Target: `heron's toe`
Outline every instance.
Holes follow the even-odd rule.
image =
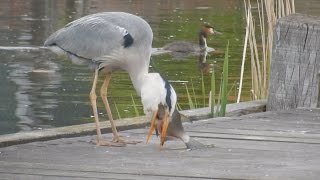
[[[120,137],[114,137],[112,141],[112,142],[116,143],[129,144],[137,144],[142,142],[143,141],[134,140],[130,140],[124,139]]]
[[[116,142],[104,140],[97,140],[99,141],[94,141],[92,142],[98,146],[103,146],[118,147],[122,147],[126,146],[126,144],[121,142]]]

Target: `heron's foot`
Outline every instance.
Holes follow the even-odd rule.
[[[99,139],[99,140],[94,141],[94,145],[95,144],[98,146],[103,146],[118,147],[123,147],[127,145],[125,143],[117,142],[113,142],[113,139],[112,141],[108,141],[103,139]]]
[[[137,144],[143,142],[141,141],[130,140],[124,139],[122,137],[118,136],[114,136],[112,140],[112,142],[116,143],[129,144]]]

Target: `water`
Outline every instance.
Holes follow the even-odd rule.
[[[222,35],[211,36],[208,40],[208,46],[213,47],[218,51],[209,54],[205,62],[198,62],[198,57],[174,58],[169,55],[164,55],[152,57],[153,70],[159,71],[170,80],[177,92],[179,105],[184,109],[189,109],[186,91],[187,86],[197,107],[208,106],[208,95],[210,84],[210,70],[213,66],[217,73],[221,73],[222,67],[224,50],[228,40],[230,41],[230,73],[229,86],[230,90],[229,102],[235,102],[236,89],[239,78],[244,30],[243,9],[243,0],[226,1],[222,0],[205,0],[201,1],[185,0],[170,1],[160,0],[151,1],[147,0],[130,1],[92,0],[2,0],[0,4],[0,46],[29,47],[39,47],[50,34],[71,21],[88,14],[104,11],[123,11],[139,15],[149,22],[154,32],[154,47],[160,47],[175,40],[187,40],[197,42],[196,34],[200,25],[204,22],[212,23]],[[0,134],[3,134],[84,123],[93,121],[88,95],[90,90],[93,72],[84,66],[76,66],[67,60],[59,58],[45,50],[34,49],[20,50],[15,49],[5,50],[0,48]],[[120,72],[114,74],[109,89],[109,99],[115,119],[135,116],[132,98],[138,106],[140,115],[142,115],[142,109],[140,101],[136,94],[126,73]],[[320,2],[314,0],[300,1],[296,0],[297,12],[319,15]],[[246,70],[242,101],[250,100],[250,72]],[[100,118],[104,120],[106,116],[101,101],[98,102]],[[202,96],[202,77],[205,88],[205,97]]]

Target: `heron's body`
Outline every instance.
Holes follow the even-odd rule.
[[[117,12],[105,12],[86,16],[69,23],[63,28],[51,35],[45,42],[45,46],[48,46],[54,49],[60,49],[67,54],[75,64],[80,64],[87,63],[94,67],[110,72],[117,70],[124,70],[128,72],[134,85],[139,95],[140,93],[141,82],[138,80],[143,80],[142,76],[145,76],[148,72],[151,53],[151,47],[153,36],[153,34],[149,24],[139,17],[127,13]]]
[[[90,99],[92,106],[97,129],[97,145],[121,145],[132,142],[123,140],[118,134],[116,127],[113,121],[112,115],[107,98],[107,91],[112,72],[118,70],[124,70],[128,72],[138,95],[141,97],[145,113],[152,115],[152,123],[157,119],[161,122],[162,135],[160,144],[163,144],[170,118],[175,109],[176,99],[176,95],[174,90],[169,83],[165,80],[157,73],[148,73],[152,46],[153,33],[148,23],[140,17],[131,14],[120,12],[105,12],[86,16],[71,22],[61,29],[52,34],[43,44],[57,53],[67,54],[75,64],[89,63],[95,70],[94,79],[90,95]],[[100,94],[106,109],[111,125],[114,137],[111,142],[102,140],[96,103],[96,90],[98,75],[101,70],[106,72],[104,81],[100,90]],[[160,120],[158,106],[165,106],[165,116]],[[147,137],[149,137],[154,128],[152,125]]]

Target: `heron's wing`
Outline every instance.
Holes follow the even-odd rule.
[[[90,17],[81,18],[68,24],[63,28],[59,30],[50,36],[45,42],[44,46],[56,45],[69,53],[88,59],[95,59],[104,56],[109,55],[120,48],[125,46],[127,42],[128,38],[128,33],[132,41],[134,41],[130,35],[127,30],[122,27],[116,25],[100,17],[92,17],[88,16]]]

